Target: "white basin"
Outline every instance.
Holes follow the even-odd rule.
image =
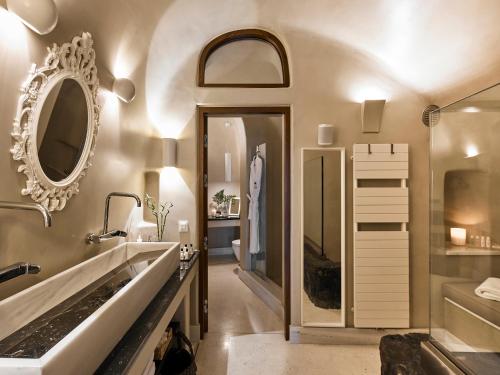
[[[130,243],[122,244],[54,276],[0,302],[0,340],[4,339],[28,324],[82,290],[108,274],[137,256],[160,255],[152,262],[145,261],[130,266],[137,275],[101,306],[73,329],[39,358],[14,358],[0,357],[0,374],[8,375],[13,374],[90,374],[94,372],[131,326],[165,283],[179,266],[179,244],[170,242],[152,243]]]

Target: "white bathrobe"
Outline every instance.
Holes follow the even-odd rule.
[[[250,233],[249,250],[251,254],[256,254],[260,252],[259,225],[259,198],[261,187],[263,161],[261,157],[255,156],[252,161],[250,168],[250,173],[249,190],[250,194],[249,213],[248,218],[250,222]]]

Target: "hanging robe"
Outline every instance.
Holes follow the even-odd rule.
[[[250,168],[250,175],[249,188],[250,198],[248,218],[250,222],[250,233],[249,250],[251,254],[256,254],[260,252],[259,223],[259,199],[261,187],[263,160],[260,156],[256,155],[253,159]]]

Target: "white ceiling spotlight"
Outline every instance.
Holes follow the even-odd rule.
[[[124,78],[118,78],[114,80],[112,88],[113,93],[121,100],[126,103],[130,103],[134,100],[136,93],[135,85],[131,80]]]
[[[56,27],[58,19],[58,14],[56,5],[53,0],[6,0],[8,10],[18,16],[23,23],[29,28],[40,35],[44,35],[49,33]]]

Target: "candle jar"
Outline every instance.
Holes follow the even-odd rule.
[[[462,228],[450,228],[451,244],[457,246],[465,246],[466,242],[466,229]]]

